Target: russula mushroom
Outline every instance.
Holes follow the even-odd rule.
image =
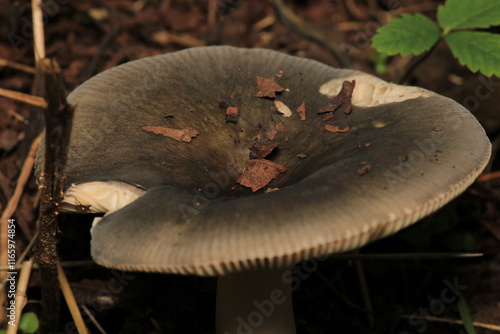
[[[490,153],[490,144],[482,128],[467,110],[453,101],[421,88],[398,86],[357,71],[335,69],[320,63],[268,50],[227,47],[202,47],[134,61],[108,70],[87,81],[70,94],[67,101],[76,106],[72,137],[67,172],[66,209],[109,212],[92,227],[91,253],[95,261],[103,266],[125,270],[192,275],[219,275],[217,303],[217,333],[237,333],[250,325],[253,333],[295,333],[288,276],[283,276],[284,269],[304,259],[352,250],[398,231],[441,207],[469,186],[487,163]],[[266,146],[280,143],[264,158],[286,169],[271,178],[265,186],[253,190],[235,182],[245,170],[252,147],[257,141]],[[351,98],[352,112],[333,111],[336,117],[326,119],[318,111],[338,95],[345,81],[356,83]],[[276,97],[257,97],[257,78],[273,78],[284,90],[276,90]],[[145,131],[143,127],[158,127],[185,131],[188,141],[179,141],[164,135]],[[276,111],[276,99],[294,111],[305,102],[304,117],[295,112],[287,117]],[[236,122],[226,122],[227,101],[240,112]],[[325,131],[325,125],[337,126],[342,132]]]

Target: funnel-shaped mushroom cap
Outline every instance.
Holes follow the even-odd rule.
[[[317,62],[266,50],[225,47],[196,48],[131,62],[100,74],[81,85],[67,99],[76,106],[68,170],[68,185],[97,181],[120,181],[145,189],[144,194],[126,206],[103,217],[92,229],[92,255],[99,264],[122,269],[205,275],[214,275],[254,268],[287,266],[310,257],[351,250],[398,231],[441,207],[470,185],[486,164],[490,154],[490,144],[482,128],[469,112],[454,101],[420,88],[397,86],[360,72],[336,69]],[[352,94],[343,90],[336,99],[345,81],[355,84]],[[349,100],[353,110],[348,114]]]

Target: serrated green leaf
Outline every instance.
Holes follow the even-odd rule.
[[[19,325],[19,329],[25,333],[31,334],[36,332],[37,331],[39,326],[39,322],[38,318],[36,314],[32,312],[25,312],[21,317]]]
[[[463,295],[461,295],[457,304],[457,307],[460,314],[460,316],[467,334],[476,334],[473,324],[472,318],[470,314],[470,312],[465,299]]]
[[[390,20],[388,24],[380,28],[377,33],[372,39],[372,46],[378,51],[391,55],[400,54],[404,56],[413,54],[416,55],[428,50],[437,42],[440,37],[440,31],[438,26],[430,19],[420,14],[405,14],[400,17]]]
[[[500,75],[500,35],[493,34],[485,32],[476,32],[464,31],[462,32],[455,32],[445,36],[445,39],[451,49],[453,54],[459,60],[462,65],[466,65],[472,72],[481,71],[485,76]]]
[[[439,24],[446,30],[472,28],[487,28],[491,26],[500,24],[500,1],[496,0],[447,0],[446,3],[438,8],[437,16]]]

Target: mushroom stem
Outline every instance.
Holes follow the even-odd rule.
[[[229,274],[218,278],[216,317],[216,334],[296,334],[292,304],[292,296],[290,284],[283,277],[284,269],[272,269]]]

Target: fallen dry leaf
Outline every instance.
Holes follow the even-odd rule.
[[[371,165],[369,164],[366,165],[358,169],[358,174],[361,176],[371,171]]]
[[[331,125],[325,125],[325,130],[336,133],[341,133],[349,131],[349,126],[343,127],[345,128],[341,129],[337,126]]]
[[[352,105],[351,101],[352,95],[355,85],[355,80],[350,82],[348,81],[344,81],[341,89],[337,96],[336,96],[329,102],[318,111],[318,115],[319,114],[330,112],[333,112],[343,105],[345,114],[349,114],[352,110]]]
[[[286,171],[286,168],[280,165],[269,160],[263,159],[256,159],[252,160],[248,160],[244,170],[236,180],[236,182],[244,186],[252,189],[252,192],[255,192],[260,189],[264,187],[268,184],[280,174]]]
[[[268,78],[257,76],[256,79],[257,79],[257,83],[258,91],[255,96],[258,97],[264,97],[275,98],[276,96],[276,92],[280,92],[284,91],[284,88],[279,85],[279,84],[275,82],[274,77]]]
[[[286,106],[283,102],[275,100],[274,102],[276,109],[278,112],[286,117],[290,117],[292,114],[291,110]]]
[[[298,107],[296,111],[299,113],[300,119],[304,121],[305,119],[306,121],[306,113],[305,102],[301,102],[303,103]]]
[[[157,126],[144,126],[141,128],[145,131],[150,132],[177,140],[179,142],[191,142],[192,138],[196,137],[199,133],[198,131],[191,129],[174,129],[165,127]]]
[[[255,142],[257,143],[253,143],[250,147],[250,158],[253,159],[260,159],[264,158],[270,154],[279,144],[280,143],[274,143],[270,145],[265,146],[261,143],[259,142]]]
[[[237,123],[238,118],[239,116],[239,112],[237,107],[228,107],[226,110],[226,116],[225,120],[226,122],[230,122]]]

